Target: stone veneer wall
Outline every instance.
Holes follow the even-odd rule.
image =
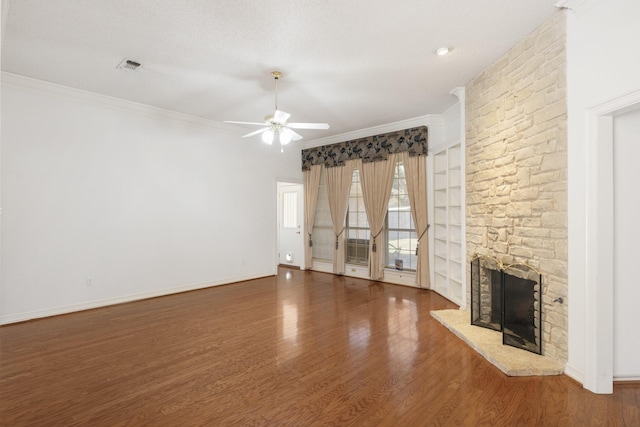
[[[567,360],[567,132],[565,11],[559,11],[466,86],[466,213],[467,275],[472,254],[492,255],[507,264],[525,263],[539,270],[543,276],[543,355],[561,361]],[[553,302],[561,297],[565,303]],[[470,288],[466,299],[470,302]]]

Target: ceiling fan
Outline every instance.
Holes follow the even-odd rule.
[[[271,74],[275,81],[275,113],[265,116],[265,121],[261,123],[253,122],[231,121],[224,121],[226,123],[264,126],[262,128],[244,135],[242,137],[249,137],[260,134],[263,141],[271,146],[275,136],[278,135],[279,142],[283,146],[293,141],[297,141],[304,138],[292,129],[329,129],[329,124],[325,123],[288,123],[287,121],[291,115],[278,109],[278,99],[277,88],[278,80],[282,77],[282,73],[278,71],[272,71]]]

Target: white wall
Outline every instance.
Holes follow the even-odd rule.
[[[274,274],[276,262],[276,179],[302,181],[299,147],[291,146],[282,155],[278,147],[239,138],[241,133],[219,124],[4,73],[2,77],[2,266],[0,290],[0,322],[4,323],[215,284]]]
[[[584,380],[586,364],[586,344],[587,340],[586,319],[595,315],[586,305],[586,274],[588,268],[586,254],[586,217],[593,214],[587,211],[587,176],[587,150],[585,142],[587,135],[587,125],[586,110],[592,106],[623,95],[640,88],[640,56],[638,52],[640,4],[637,0],[608,0],[599,3],[589,11],[581,14],[570,11],[567,20],[568,147],[569,227],[569,358],[567,366],[567,373],[580,381]]]
[[[640,181],[640,171],[637,165],[640,158],[640,109],[614,117],[613,171],[614,171],[614,319],[613,377],[619,379],[640,378],[640,334],[637,330],[638,321],[637,308],[640,297],[640,289],[638,285],[637,250],[640,239],[640,223],[637,218],[640,211],[640,192],[638,188]]]

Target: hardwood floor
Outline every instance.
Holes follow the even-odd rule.
[[[616,385],[613,395],[594,395],[567,377],[507,377],[428,315],[430,310],[456,307],[433,292],[326,274],[280,268],[278,276],[2,327],[0,331],[0,424],[9,426],[230,425],[319,425],[398,426],[447,425],[537,426],[640,425],[640,384]]]

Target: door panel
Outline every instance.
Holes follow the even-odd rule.
[[[278,229],[279,253],[278,262],[281,264],[303,267],[304,252],[303,237],[303,193],[302,184],[298,184],[278,183]]]

